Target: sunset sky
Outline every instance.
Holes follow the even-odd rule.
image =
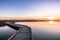
[[[50,16],[48,17],[52,16],[56,17],[60,17],[60,1],[55,0],[51,1],[53,0],[0,0],[0,16],[9,17],[32,17],[36,16],[37,17],[45,17]]]
[[[37,19],[37,20],[50,20],[46,22],[41,22],[41,21],[40,22],[16,22],[16,24],[20,24],[21,25],[22,24],[22,25],[26,25],[32,28],[31,29],[32,29],[32,34],[37,35],[37,36],[35,36],[37,39],[38,40],[38,37],[40,38],[41,35],[42,34],[42,37],[43,37],[43,33],[44,35],[47,35],[47,38],[48,36],[54,36],[56,37],[59,36],[60,37],[60,0],[0,0],[0,20],[6,20],[7,19],[7,20],[11,20],[12,19],[12,20],[26,20],[27,19],[27,20],[29,19],[29,20],[32,20],[32,19],[34,20]],[[4,30],[9,28],[6,27],[3,28],[3,30]],[[54,21],[54,20],[59,20],[59,21]],[[10,29],[11,27],[9,27]],[[12,31],[11,29],[10,31]],[[10,32],[9,33],[10,34]],[[6,34],[4,33],[4,34]],[[42,33],[40,34],[40,33]],[[45,33],[47,33],[45,34]],[[56,36],[56,35],[58,35]],[[1,29],[1,28],[0,29]],[[8,31],[8,30],[7,30]],[[4,31],[5,32],[5,31]],[[45,37],[46,37],[46,36]]]

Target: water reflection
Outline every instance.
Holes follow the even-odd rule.
[[[53,21],[48,22],[51,24],[52,24],[55,22]]]
[[[52,40],[54,39],[55,40],[59,40],[60,38],[60,22],[56,22],[51,21],[47,22],[21,22],[17,24],[22,24],[30,26],[32,28],[32,32],[33,40],[39,40],[43,39],[46,40],[44,39],[49,40],[51,39]]]
[[[4,27],[0,27],[0,40],[8,40],[8,39],[11,35],[17,31],[17,28],[12,27],[8,26],[2,26]]]
[[[32,28],[32,32],[33,40],[48,39],[60,39],[60,22],[56,22],[51,21],[47,22],[16,22],[16,24],[21,24],[30,26]],[[6,40],[14,33],[19,29],[14,27],[8,26],[3,26],[5,27],[0,27],[0,40]]]

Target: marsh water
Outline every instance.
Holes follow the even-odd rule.
[[[20,24],[29,26],[30,27],[31,27],[32,32],[32,36],[33,40],[38,40],[45,39],[43,40],[47,39],[50,40],[48,39],[53,39],[51,40],[55,39],[58,40],[56,39],[60,39],[60,22],[56,22],[51,21],[47,22],[16,22],[16,24]],[[8,40],[8,39],[11,35],[17,31],[17,30],[14,29],[8,26],[3,26],[5,27],[0,27],[0,40]]]

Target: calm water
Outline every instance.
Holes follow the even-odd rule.
[[[8,40],[8,39],[12,34],[16,32],[17,31],[13,29],[8,26],[2,26],[4,27],[0,27],[0,40]]]
[[[32,32],[33,40],[48,39],[60,39],[60,22],[16,22],[17,24],[21,24],[30,26],[32,28]],[[3,26],[5,27],[0,27],[0,40],[7,40],[11,35],[17,31],[17,30],[14,29],[7,26]]]
[[[44,39],[45,40],[46,39],[50,40],[51,38],[51,40],[55,39],[56,40],[60,40],[60,22],[56,22],[51,21],[47,22],[21,22],[17,24],[22,24],[30,26],[32,28],[32,32],[33,40],[37,40]]]

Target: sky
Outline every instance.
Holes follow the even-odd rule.
[[[40,17],[48,17],[52,16],[56,17],[60,17],[60,1],[58,0],[0,0],[0,16],[9,17],[35,17],[33,16]]]

